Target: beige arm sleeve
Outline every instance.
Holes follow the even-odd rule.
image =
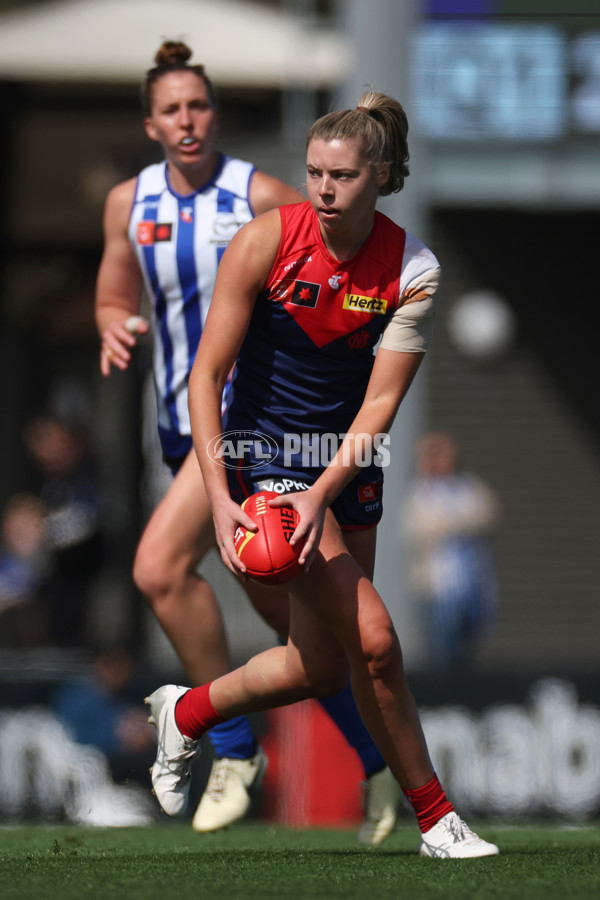
[[[435,309],[434,295],[439,285],[440,275],[440,268],[436,267],[430,271],[415,284],[405,291],[403,304],[397,308],[386,327],[383,333],[380,346],[386,349],[402,352],[425,352],[429,347],[432,335]]]

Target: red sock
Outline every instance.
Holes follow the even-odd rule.
[[[429,830],[444,816],[454,810],[453,806],[448,800],[436,774],[433,778],[424,786],[414,789],[409,789],[404,791],[415,812],[421,833],[424,833]]]
[[[193,688],[183,695],[177,703],[175,710],[175,719],[178,727],[183,735],[194,740],[198,739],[208,730],[214,726],[226,721],[226,717],[222,716],[214,707],[209,697],[210,684],[199,687]]]

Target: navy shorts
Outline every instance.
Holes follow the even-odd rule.
[[[331,509],[342,530],[362,530],[374,527],[378,524],[382,516],[383,471],[381,467],[371,465],[358,471],[356,476],[342,491],[332,504]],[[273,491],[279,494],[291,493],[308,489],[322,473],[321,469],[292,470],[272,463],[266,466],[257,468],[227,468],[227,474],[231,497],[240,504],[249,496],[258,491]]]
[[[193,444],[191,436],[182,436],[177,455],[170,455],[164,452],[162,456],[163,461],[169,468],[174,478],[183,464],[193,446]]]

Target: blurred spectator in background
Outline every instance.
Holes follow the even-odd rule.
[[[39,498],[30,493],[19,493],[8,499],[2,511],[0,527],[0,645],[6,647],[29,647],[43,642],[47,638],[44,612],[40,602],[40,590],[47,573],[48,562],[43,539],[44,523],[44,508]]]
[[[86,431],[83,427],[51,415],[41,415],[30,421],[25,430],[24,442],[40,478],[39,493],[45,510],[44,539],[51,558],[52,573],[45,587],[45,597],[50,625],[52,643],[64,646],[79,646],[85,643],[85,630],[90,590],[103,562],[103,538],[100,525],[100,501],[95,470],[89,451]]]
[[[57,686],[51,698],[51,708],[76,742],[95,746],[106,755],[115,782],[136,781],[147,786],[150,782],[149,769],[153,762],[156,749],[155,729],[149,724],[145,708],[133,699],[139,692],[134,687],[135,659],[125,647],[114,646],[96,651],[92,672],[87,678]]]
[[[416,445],[416,474],[409,490],[403,518],[403,530],[408,539],[411,556],[412,583],[415,595],[425,615],[433,664],[447,666],[467,663],[473,642],[487,631],[495,620],[497,601],[497,581],[491,546],[491,535],[499,519],[500,510],[497,496],[479,477],[458,468],[458,448],[452,437],[444,432],[430,432],[421,438]]]

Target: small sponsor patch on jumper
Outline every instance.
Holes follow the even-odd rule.
[[[151,221],[142,221],[138,223],[136,235],[137,243],[141,245],[148,245],[154,243],[154,237],[155,223]]]
[[[172,223],[157,223],[155,227],[154,238],[155,242],[164,242],[171,241],[172,237]]]
[[[354,294],[346,294],[343,303],[343,308],[346,309],[359,312],[366,312],[380,314],[385,314],[387,310],[388,301],[384,299],[365,296]]]
[[[316,307],[321,286],[318,284],[296,280],[293,293],[289,302],[295,305],[311,308]]]

